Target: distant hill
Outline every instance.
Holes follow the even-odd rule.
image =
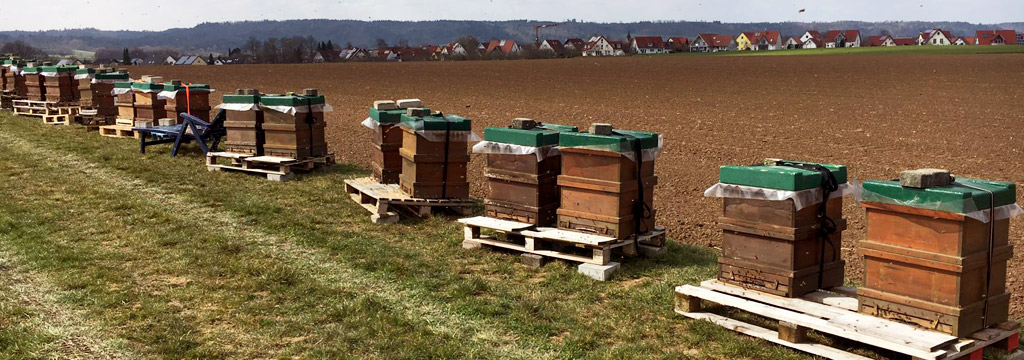
[[[54,54],[69,54],[75,50],[91,51],[102,48],[149,47],[169,47],[195,53],[224,52],[233,47],[242,47],[250,36],[258,39],[311,35],[317,39],[343,45],[349,42],[358,47],[373,47],[379,37],[391,44],[398,44],[402,39],[413,45],[449,43],[464,35],[473,35],[482,40],[511,38],[521,42],[532,42],[534,25],[548,23],[529,20],[503,21],[366,21],[313,19],[306,20],[203,23],[191,28],[179,28],[162,31],[105,31],[93,29],[54,30],[33,32],[21,31],[0,31],[0,43],[21,40]],[[844,21],[804,23],[789,22],[781,23],[662,22],[610,23],[573,22],[542,30],[541,37],[561,39],[601,34],[623,40],[629,32],[633,35],[694,36],[699,33],[717,33],[736,34],[742,31],[779,30],[785,35],[798,36],[808,29],[822,30],[835,29],[860,29],[865,36],[886,31],[894,36],[915,36],[918,32],[936,27],[951,31],[956,35],[973,35],[976,30],[997,28],[1024,31],[1024,22],[996,24],[974,24],[962,22],[875,22]]]

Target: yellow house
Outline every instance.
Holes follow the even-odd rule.
[[[757,41],[756,36],[754,32],[743,32],[736,38],[737,49],[738,51],[751,50],[753,43]]]

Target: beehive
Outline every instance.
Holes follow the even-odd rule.
[[[541,155],[539,161],[536,153],[523,154],[509,153],[488,153],[485,176],[487,180],[487,196],[484,201],[486,216],[499,219],[516,221],[541,226],[554,226],[557,221],[557,211],[560,201],[560,195],[556,177],[561,173],[561,154],[553,150],[558,144],[560,132],[577,132],[578,128],[549,124],[542,124],[537,127],[517,125],[506,128],[489,127],[485,129],[484,138],[487,142],[532,148]]]
[[[799,208],[793,199],[775,200],[726,197],[723,206],[723,216],[717,220],[722,232],[722,253],[719,259],[719,279],[725,282],[781,296],[797,297],[820,289],[843,285],[845,262],[841,258],[842,232],[847,227],[842,212],[842,197],[835,197]],[[746,186],[762,190],[807,191],[821,192],[823,174],[817,171],[785,166],[722,166],[720,170],[720,183]],[[821,225],[818,215],[824,205],[827,217],[835,221],[836,229],[825,242],[819,233]],[[847,182],[847,169],[842,165],[814,164],[823,166],[831,172],[838,184]]]
[[[134,122],[136,117],[135,106],[135,94],[132,90],[132,82],[127,81],[123,82],[114,82],[114,89],[118,93],[115,98],[118,113],[117,114],[118,119]]]
[[[24,67],[22,70],[22,76],[24,77],[26,92],[26,96],[28,100],[39,101],[46,101],[46,88],[44,82],[44,78],[41,74],[41,67]]]
[[[205,84],[183,84],[177,80],[173,80],[163,84],[163,91],[168,92],[172,91],[175,92],[175,96],[168,96],[165,100],[165,108],[167,117],[175,119],[178,124],[182,121],[180,114],[186,113],[208,122],[210,118],[211,107],[209,102],[210,86]]]
[[[229,106],[225,110],[226,116],[225,125],[227,132],[225,147],[228,152],[256,155],[263,155],[264,137],[262,127],[264,120],[264,112],[259,108],[260,96],[259,91],[250,89],[246,90],[240,89],[235,94],[223,96],[222,103]]]
[[[399,177],[402,171],[402,159],[399,153],[402,143],[402,132],[398,125],[402,116],[407,110],[399,107],[396,103],[388,101],[377,101],[369,110],[369,118],[374,122],[376,129],[371,136],[370,142],[372,155],[371,162],[373,177],[379,182],[385,184],[399,184]]]
[[[3,67],[7,70],[4,76],[4,80],[6,81],[6,90],[11,91],[14,96],[23,97],[27,97],[27,86],[24,75],[19,72],[15,72],[12,67],[22,68],[25,64],[19,60],[8,59],[2,61]]]
[[[78,92],[76,84],[74,80],[74,75],[77,69],[76,67],[62,66],[43,66],[39,68],[41,80],[43,84],[45,97],[47,102],[70,103],[76,102],[78,97],[77,92]]]
[[[306,95],[261,95],[260,102],[264,114],[263,131],[265,140],[264,147],[265,155],[293,158],[301,160],[313,157],[321,157],[327,155],[327,150],[324,130],[326,125],[323,112],[321,107],[326,104],[324,96],[318,94],[316,90],[306,90]],[[293,113],[279,111],[286,108],[295,110]]]
[[[74,82],[77,90],[76,94],[78,103],[80,106],[89,108],[94,106],[93,100],[94,96],[92,81],[96,73],[96,69],[92,68],[80,68],[75,71],[75,77]],[[111,100],[111,106],[113,106],[112,97]]]
[[[400,188],[414,198],[441,199],[465,199],[469,197],[469,185],[467,177],[467,165],[470,158],[468,152],[468,135],[471,131],[471,120],[455,115],[443,115],[412,116],[408,114],[402,115],[402,146],[399,152],[402,162],[402,171],[399,177]]]
[[[151,121],[155,123],[158,119],[167,118],[167,113],[165,108],[166,104],[166,99],[162,99],[158,94],[163,88],[163,84],[154,82],[133,82],[131,88],[134,95],[135,121]]]
[[[958,179],[951,185],[921,189],[902,187],[897,181],[868,181],[864,183],[865,198],[861,205],[867,209],[867,232],[865,240],[860,242],[860,251],[863,256],[865,272],[864,286],[858,289],[861,312],[881,317],[908,322],[958,336],[965,336],[989,326],[1007,321],[1010,297],[1006,290],[1007,262],[1012,256],[1013,248],[1009,243],[1009,219],[997,220],[991,224],[968,217],[965,213],[1013,204],[1016,198],[1015,184],[971,179]],[[985,189],[994,193],[995,203],[989,193],[969,186]]]
[[[656,212],[653,207],[653,191],[658,179],[654,174],[654,159],[643,160],[642,152],[653,150],[659,146],[659,137],[656,133],[616,130],[608,135],[566,132],[560,135],[559,142],[562,158],[561,172],[556,183],[560,188],[560,206],[557,211],[558,228],[590,233],[622,239],[629,238],[638,232],[643,233],[654,230]],[[634,153],[639,147],[640,153]],[[632,160],[627,154],[633,154]]]
[[[119,108],[117,104],[116,98],[113,94],[115,86],[115,82],[124,82],[130,90],[130,83],[126,83],[129,79],[129,74],[121,72],[102,71],[94,75],[94,82],[90,81],[90,91],[83,93],[82,101],[84,106],[89,106],[97,111],[97,116],[110,117],[114,117],[119,115]],[[129,98],[129,109],[132,113],[132,118],[134,118],[134,112],[132,102]],[[85,93],[89,93],[90,100],[90,104],[85,104]],[[134,96],[129,92],[126,96],[130,98]]]

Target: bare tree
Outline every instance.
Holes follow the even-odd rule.
[[[376,45],[378,49],[380,48],[384,48],[388,47],[388,43],[383,39],[382,38],[378,38],[376,41]]]
[[[28,59],[46,57],[46,53],[41,50],[30,45],[20,40],[16,40],[5,44],[0,48],[0,53],[13,54]]]

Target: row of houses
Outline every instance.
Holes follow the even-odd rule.
[[[699,34],[690,44],[690,52],[711,52],[737,50],[766,51],[785,49],[844,48],[886,46],[917,46],[932,45],[936,46],[955,45],[1024,45],[1024,33],[1019,34],[1012,30],[978,30],[974,37],[954,36],[949,30],[933,29],[919,33],[918,37],[899,38],[888,35],[873,35],[863,39],[859,30],[830,30],[824,33],[810,29],[799,37],[791,36],[781,36],[780,31],[743,32],[736,36],[713,34]]]

